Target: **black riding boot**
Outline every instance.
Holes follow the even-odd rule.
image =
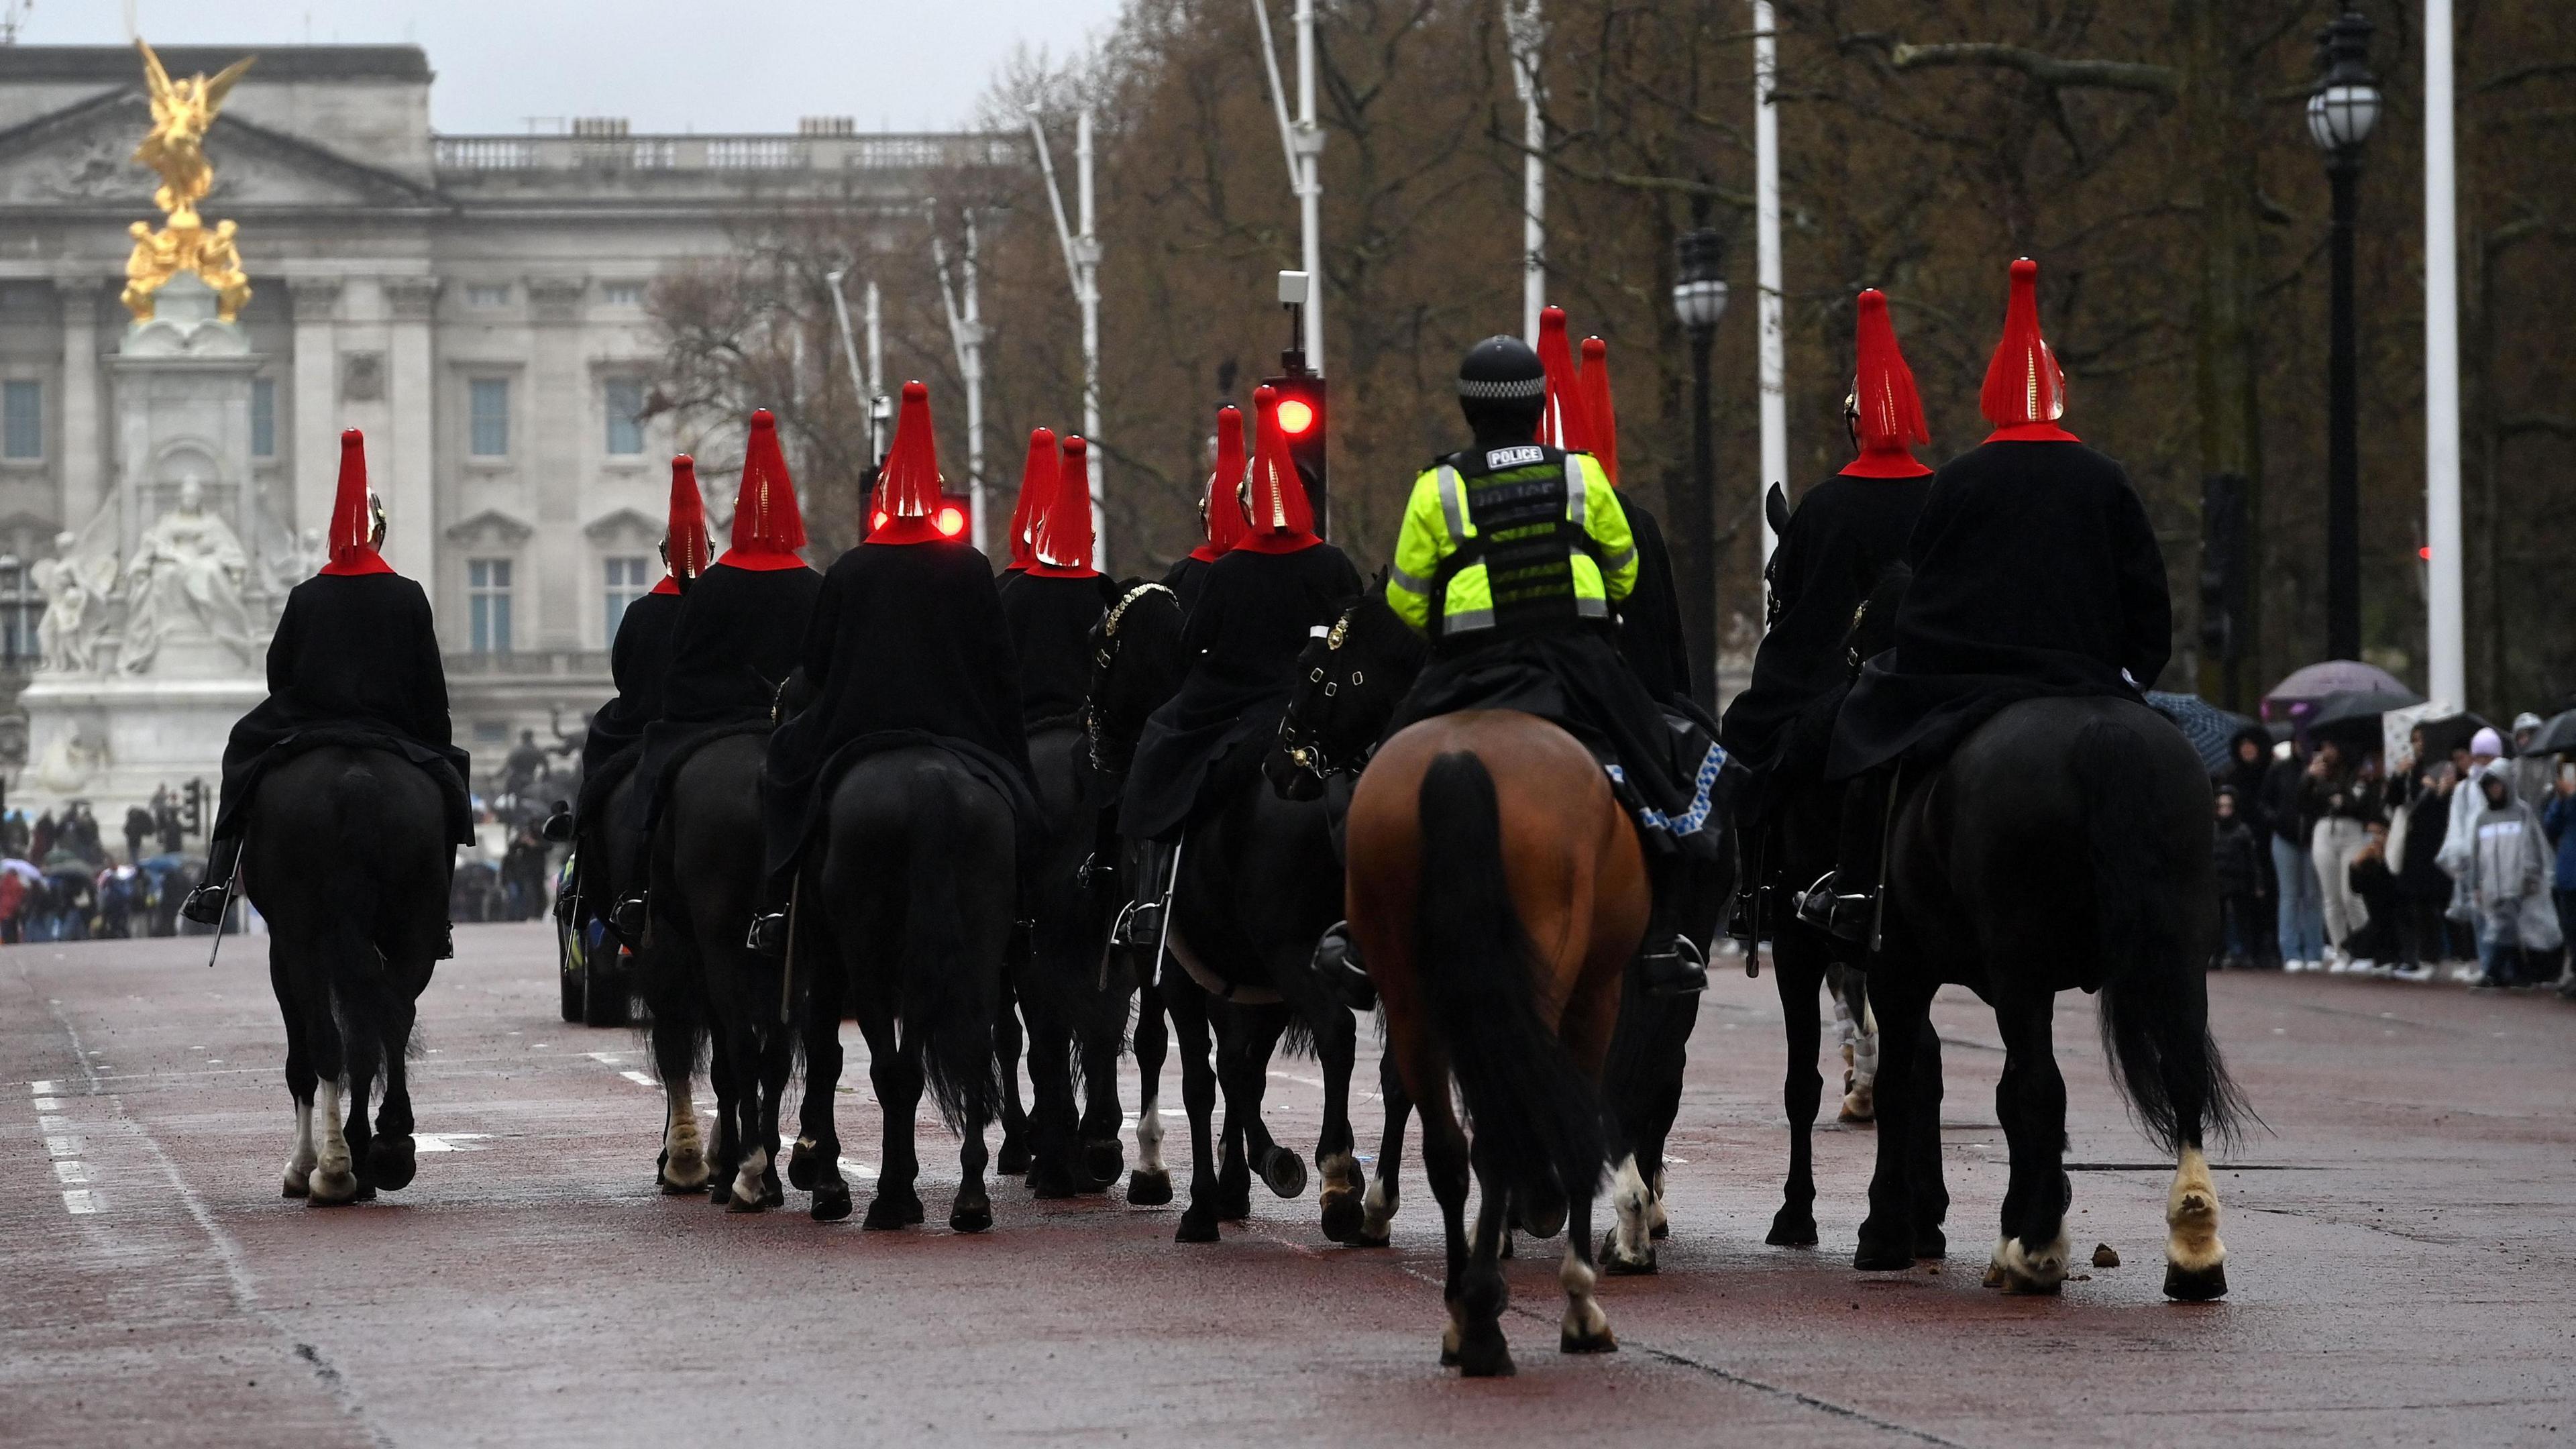
[[[1884,833],[1891,771],[1874,771],[1851,780],[1845,790],[1835,869],[1799,896],[1796,905],[1800,920],[1849,943],[1868,944],[1877,922]]]
[[[1736,857],[1737,888],[1732,897],[1725,934],[1730,938],[1751,944],[1766,924],[1775,924],[1763,908],[1770,903],[1763,898],[1768,890],[1766,850],[1770,839],[1768,829],[1757,826],[1739,832]]]
[[[435,960],[448,960],[454,957],[453,923],[452,919],[442,922],[442,942]],[[449,853],[449,866],[447,874],[447,888],[441,899],[453,903],[454,853],[452,849]]]
[[[1643,982],[1650,996],[1675,996],[1694,994],[1708,989],[1705,959],[1698,946],[1680,927],[1679,918],[1688,862],[1677,849],[1649,852],[1647,864],[1651,896],[1649,917],[1640,953]]]
[[[1165,916],[1175,876],[1177,843],[1147,842],[1142,849],[1143,861],[1135,899],[1119,919],[1114,934],[1121,944],[1140,947],[1157,947],[1162,942]]]
[[[1363,965],[1348,922],[1336,922],[1324,932],[1311,959],[1311,966],[1326,989],[1355,1011],[1371,1011],[1377,1004],[1376,990]]]
[[[216,926],[222,923],[241,845],[238,835],[210,842],[209,861],[200,885],[191,891],[180,906],[179,915],[201,925]]]

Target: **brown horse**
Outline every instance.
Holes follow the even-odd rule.
[[[1559,1343],[1564,1352],[1609,1352],[1617,1344],[1595,1300],[1589,1212],[1606,1162],[1599,1078],[1618,1016],[1622,978],[1643,934],[1650,896],[1639,844],[1598,763],[1572,736],[1533,715],[1475,710],[1414,723],[1383,745],[1356,786],[1348,814],[1346,890],[1351,928],[1383,1004],[1390,1052],[1424,1122],[1424,1163],[1446,1224],[1448,1313],[1442,1360],[1475,1377],[1514,1371],[1499,1320],[1508,1297],[1497,1259],[1515,1197],[1525,1219],[1546,1217],[1560,1200],[1569,1214],[1560,1281],[1569,1299]],[[1471,1154],[1445,1082],[1454,1073],[1476,1132],[1471,1159],[1482,1194],[1472,1243],[1463,1227]]]

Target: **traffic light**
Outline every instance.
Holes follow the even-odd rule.
[[[1307,487],[1319,536],[1327,536],[1328,500],[1326,481],[1327,441],[1326,387],[1324,377],[1297,370],[1265,381],[1278,392],[1277,415],[1290,455]]]
[[[933,524],[944,538],[955,539],[963,534],[971,518],[971,499],[963,495],[949,494],[943,491],[939,508],[932,516]],[[869,520],[869,531],[873,532],[885,524],[888,516],[881,510],[873,513]]]
[[[203,835],[205,831],[205,808],[208,791],[202,778],[192,778],[185,787],[183,815],[186,835]]]

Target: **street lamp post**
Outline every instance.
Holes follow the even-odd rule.
[[[2357,415],[2357,352],[2354,293],[2354,228],[2355,194],[2363,147],[2381,108],[2381,96],[2365,63],[2372,22],[2348,7],[2318,36],[2319,79],[2306,111],[2309,136],[2324,154],[2331,191],[2330,290],[2329,439],[2327,491],[2327,657],[2356,660],[2361,652],[2359,553]]]
[[[1715,710],[1717,652],[1717,612],[1714,524],[1714,447],[1712,411],[1711,354],[1715,331],[1728,303],[1724,236],[1702,224],[1680,236],[1673,299],[1676,316],[1688,336],[1692,360],[1692,463],[1677,506],[1680,549],[1676,580],[1686,645],[1693,659],[1690,684],[1693,699],[1704,709]],[[1706,222],[1705,199],[1695,207],[1694,222]]]

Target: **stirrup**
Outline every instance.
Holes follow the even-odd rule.
[[[1706,962],[1696,943],[1684,935],[1676,934],[1651,943],[1641,953],[1640,959],[1648,993],[1657,996],[1676,996],[1693,994],[1707,990]]]
[[[1829,872],[1806,891],[1798,894],[1795,900],[1796,915],[1801,922],[1846,942],[1864,943],[1869,939],[1876,900],[1875,892],[1838,891],[1839,872]]]
[[[567,802],[557,801],[551,813],[540,823],[539,832],[542,839],[552,843],[565,843],[573,840],[576,832],[576,824],[574,816]]]
[[[757,914],[753,917],[745,941],[746,948],[759,955],[774,959],[783,958],[786,953],[788,938],[788,915],[784,912]]]
[[[1161,942],[1166,904],[1161,900],[1141,899],[1130,903],[1122,912],[1114,928],[1114,936],[1121,944],[1139,947],[1157,947]]]
[[[220,884],[208,884],[192,889],[183,902],[178,913],[184,918],[201,925],[214,926],[222,924],[227,886]]]
[[[629,944],[640,942],[645,934],[649,917],[647,895],[637,894],[617,901],[608,912],[608,924]]]
[[[1336,922],[1322,934],[1311,960],[1312,967],[1351,1010],[1371,1011],[1377,1005],[1377,995],[1373,980],[1367,975],[1346,921]]]

